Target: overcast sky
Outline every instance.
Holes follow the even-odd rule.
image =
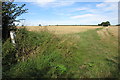
[[[75,0],[70,1],[60,0],[62,1],[52,0],[36,0],[36,2],[18,2],[17,4],[21,5],[22,4],[26,4],[26,8],[28,9],[28,13],[21,15],[23,16],[17,17],[20,19],[26,19],[25,22],[21,22],[28,26],[38,26],[39,24],[46,25],[57,25],[55,24],[62,25],[95,25],[100,23],[104,21],[110,21],[112,25],[113,24],[118,24],[118,2],[106,2],[109,0],[105,0],[100,2],[79,2]]]

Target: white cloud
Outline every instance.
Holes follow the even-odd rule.
[[[103,2],[119,2],[120,0],[106,0]]]
[[[68,2],[60,1],[58,2],[50,3],[51,8],[52,7],[56,7],[67,6],[74,4],[76,2]]]
[[[101,4],[97,4],[96,7],[99,7],[97,8],[108,6],[104,3],[99,3]]]
[[[77,11],[86,10],[89,8],[76,8],[75,10]]]
[[[51,3],[54,3],[56,1],[54,0],[35,0],[37,1],[33,2],[34,4],[40,6],[41,7],[45,7]]]
[[[85,15],[80,15],[70,17],[73,19],[84,18],[94,16],[93,14],[83,14]]]
[[[111,22],[111,24],[117,24],[118,23],[117,20],[119,19],[117,17],[114,17],[113,15],[110,14],[108,14],[108,16],[105,15],[102,15],[102,14],[92,14],[92,15],[89,14],[88,16],[87,15],[80,16],[80,15],[76,16],[75,18],[72,18],[70,20],[73,21],[74,23],[76,23],[76,24],[84,24],[85,26],[86,24],[91,24],[91,25],[93,24],[96,25],[104,21],[110,21]],[[90,16],[89,15],[90,15]]]
[[[36,0],[36,3],[40,5],[47,5],[48,3],[55,2],[55,0]]]
[[[94,25],[92,24],[96,25],[104,21],[110,21],[112,25],[113,24],[117,24],[119,22],[115,22],[118,20],[117,17],[112,16],[114,15],[108,14],[108,16],[104,15],[100,14],[102,15],[98,14],[100,15],[96,14],[87,14],[85,15],[77,15],[75,18],[75,15],[73,19],[73,16],[69,18],[66,20],[42,20],[44,19],[40,20],[41,19],[37,20],[26,20],[26,25],[37,26],[40,24],[43,25],[55,25],[59,24],[59,25],[61,24],[66,25],[64,24],[72,25],[76,25],[74,24],[79,25],[81,25],[79,24],[84,25],[90,24],[88,25]]]
[[[57,2],[61,1],[68,2],[116,2],[120,1],[120,0],[56,0]],[[15,2],[36,2],[36,0],[15,0]],[[51,0],[37,0],[40,2],[44,1],[48,1],[49,2]]]
[[[13,0],[16,2],[53,2],[53,0]]]
[[[73,19],[84,18],[89,17],[94,15],[92,14],[86,14],[82,15],[79,15],[70,17]]]
[[[34,2],[32,3],[41,7],[58,7],[71,5],[75,3],[76,1],[75,0],[71,1],[61,0],[38,0],[34,1],[32,0],[29,2]]]
[[[120,0],[15,0],[15,2],[34,2],[32,3],[36,4],[41,7],[53,7],[66,6],[73,4],[77,2],[117,2]],[[97,6],[103,6],[101,5],[103,4],[99,5]]]
[[[112,13],[116,13],[118,10],[118,3],[116,2],[104,2],[96,5],[97,9],[97,10],[101,10],[103,12],[108,11],[112,11]]]

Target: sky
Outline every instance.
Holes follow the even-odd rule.
[[[23,21],[21,21],[21,24],[23,24],[27,26],[38,26],[39,24],[44,25],[76,25],[96,25],[104,21],[110,21],[110,23],[114,25],[118,24],[118,2],[108,2],[108,0],[106,0],[99,2],[83,2],[72,0],[73,1],[58,0],[60,1],[54,0],[36,0],[36,3],[35,1],[33,2],[15,2],[16,3],[19,5],[26,4],[25,8],[29,9],[28,10],[27,13],[24,14],[18,17],[18,19],[26,19]]]

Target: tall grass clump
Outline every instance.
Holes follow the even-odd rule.
[[[40,46],[44,40],[42,40],[42,37],[45,37],[46,39],[49,38],[50,38],[50,34],[49,34],[46,32],[41,32],[40,34],[27,31],[25,28],[20,28],[22,29],[18,29],[16,32],[16,37],[15,42],[16,40],[16,44],[15,46],[12,44],[10,39],[8,39],[4,44],[3,42],[2,50],[3,56],[2,54],[3,58],[3,74],[4,76],[4,71],[8,70],[11,66],[17,63],[17,62],[27,60],[28,56],[32,53],[34,53],[34,52],[38,46]],[[46,37],[47,34],[47,38]]]
[[[3,77],[37,77],[51,77],[51,75],[54,79],[54,77],[58,77],[64,74],[65,71],[67,70],[65,66],[61,63],[62,59],[61,50],[57,48],[60,40],[57,36],[53,34],[46,30],[44,30],[40,32],[32,32],[28,31],[24,28],[20,28],[22,29],[18,29],[16,33],[16,37],[15,42],[16,40],[16,45],[14,46],[11,42],[9,38],[3,45]],[[58,62],[59,60],[59,64]]]

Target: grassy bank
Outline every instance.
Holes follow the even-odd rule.
[[[17,47],[18,50],[16,52],[16,48],[12,46],[12,45],[9,40],[5,43],[3,45],[4,59],[3,63],[4,62],[3,68],[4,74],[3,72],[4,77],[21,78],[25,78],[30,77],[34,79],[35,78],[40,78],[38,77],[45,78],[103,78],[118,77],[118,73],[119,73],[117,68],[118,66],[118,57],[117,40],[112,36],[109,37],[112,38],[106,41],[101,38],[98,34],[97,31],[102,29],[97,29],[95,30],[89,30],[85,32],[70,34],[59,36],[57,36],[47,31],[37,32],[33,32],[25,31],[27,32],[23,35],[28,35],[25,37],[23,37],[18,34],[18,42],[21,47]],[[19,55],[18,60],[14,63],[13,64],[12,56],[9,55],[13,53],[21,54],[23,55]],[[9,60],[12,63],[7,64]],[[114,40],[114,43],[110,43],[113,42]],[[22,52],[19,51],[23,50],[22,51]],[[27,53],[29,54],[24,54]]]

